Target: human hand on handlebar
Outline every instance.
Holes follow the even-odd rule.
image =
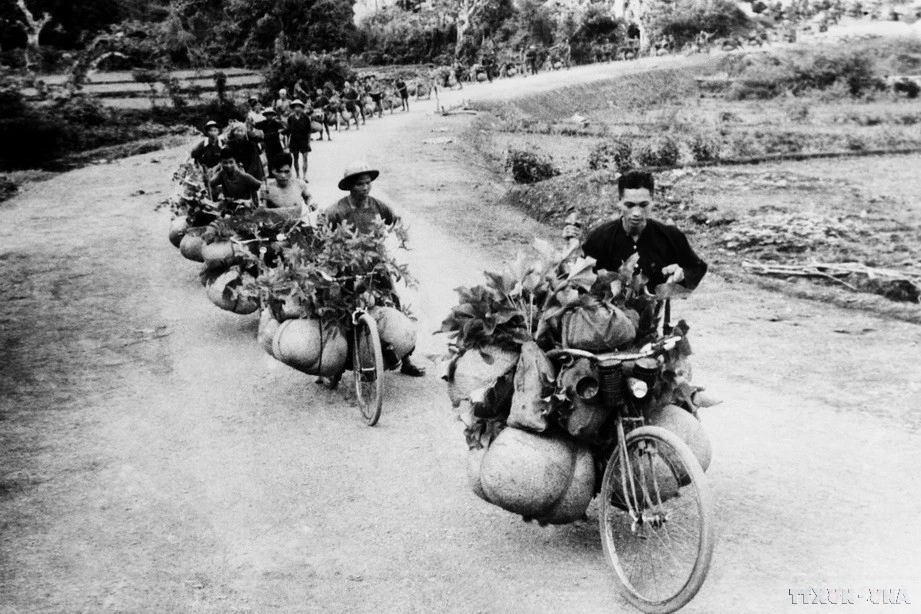
[[[676,264],[672,264],[662,268],[662,274],[668,276],[665,283],[678,283],[684,280],[685,278],[684,272],[682,267]]]

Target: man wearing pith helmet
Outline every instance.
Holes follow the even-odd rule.
[[[345,222],[355,227],[359,233],[367,233],[372,231],[376,220],[381,219],[389,226],[400,220],[390,207],[374,197],[370,196],[371,184],[380,174],[378,170],[372,168],[367,162],[357,161],[348,166],[338,184],[339,190],[348,191],[349,194],[324,210],[320,219],[334,228]],[[409,354],[402,358],[401,374],[418,377],[424,375],[425,370],[412,362]],[[399,298],[394,294],[394,301],[399,305]]]
[[[355,227],[360,233],[370,233],[377,218],[381,218],[388,225],[393,224],[399,219],[390,207],[374,197],[370,196],[371,184],[379,175],[379,171],[370,167],[369,163],[362,161],[357,161],[349,165],[345,170],[343,178],[339,181],[338,186],[340,190],[346,191],[350,193],[325,210],[324,215],[327,222],[334,227],[346,221]]]

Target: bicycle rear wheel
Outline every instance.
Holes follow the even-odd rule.
[[[367,314],[362,314],[355,323],[353,333],[353,367],[356,396],[359,408],[368,426],[373,426],[378,422],[382,410],[384,361],[376,321]]]
[[[688,603],[702,586],[709,568],[715,540],[712,497],[700,465],[687,445],[676,435],[662,427],[644,426],[631,431],[626,438],[626,458],[631,470],[625,472],[622,451],[617,448],[609,459],[602,482],[599,521],[604,552],[615,573],[614,578],[618,590],[629,602],[642,611],[651,614],[674,612]]]

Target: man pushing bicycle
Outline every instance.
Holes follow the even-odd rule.
[[[371,184],[380,175],[379,171],[370,167],[366,162],[359,161],[351,164],[345,169],[343,178],[337,183],[340,190],[347,191],[350,193],[321,212],[320,221],[335,228],[343,223],[348,223],[360,233],[369,233],[380,218],[387,225],[394,225],[400,219],[389,206],[370,195]],[[401,359],[400,372],[405,375],[419,377],[425,375],[425,369],[411,362],[411,351]],[[399,307],[399,298],[394,290],[393,295],[394,304]],[[392,287],[392,280],[387,279],[384,283]]]

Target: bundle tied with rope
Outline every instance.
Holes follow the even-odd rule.
[[[384,243],[392,232],[405,246],[406,230],[400,223],[390,226],[378,221],[369,233],[359,233],[347,222],[335,228],[326,226],[312,227],[298,222],[287,233],[276,236],[275,255],[271,263],[261,262],[259,273],[249,288],[263,306],[258,336],[261,346],[274,357],[287,365],[311,375],[336,376],[351,366],[349,334],[355,309],[365,309],[377,322],[386,364],[392,369],[415,347],[415,328],[403,305],[396,299],[393,284],[401,280],[414,283],[405,265],[397,264]]]
[[[571,241],[569,247],[559,251],[545,241],[538,240],[501,272],[487,272],[484,285],[458,288],[459,300],[440,328],[451,340],[452,354],[444,363],[443,374],[451,401],[464,425],[469,452],[467,474],[472,491],[488,502],[541,523],[564,524],[581,518],[596,489],[595,458],[599,449],[610,443],[610,433],[603,429],[611,414],[601,403],[594,366],[587,361],[551,362],[545,353],[554,348],[572,348],[597,353],[634,349],[658,338],[657,325],[663,300],[683,293],[670,287],[659,287],[653,295],[647,289],[648,280],[638,269],[638,256],[631,257],[616,271],[595,271],[595,260],[581,256],[580,241]],[[663,375],[650,403],[660,408],[683,399],[689,374],[682,367],[690,348],[685,339],[679,349],[654,366]],[[668,411],[651,412],[650,419],[685,426]],[[685,335],[688,327],[682,322],[675,326],[676,334]]]

